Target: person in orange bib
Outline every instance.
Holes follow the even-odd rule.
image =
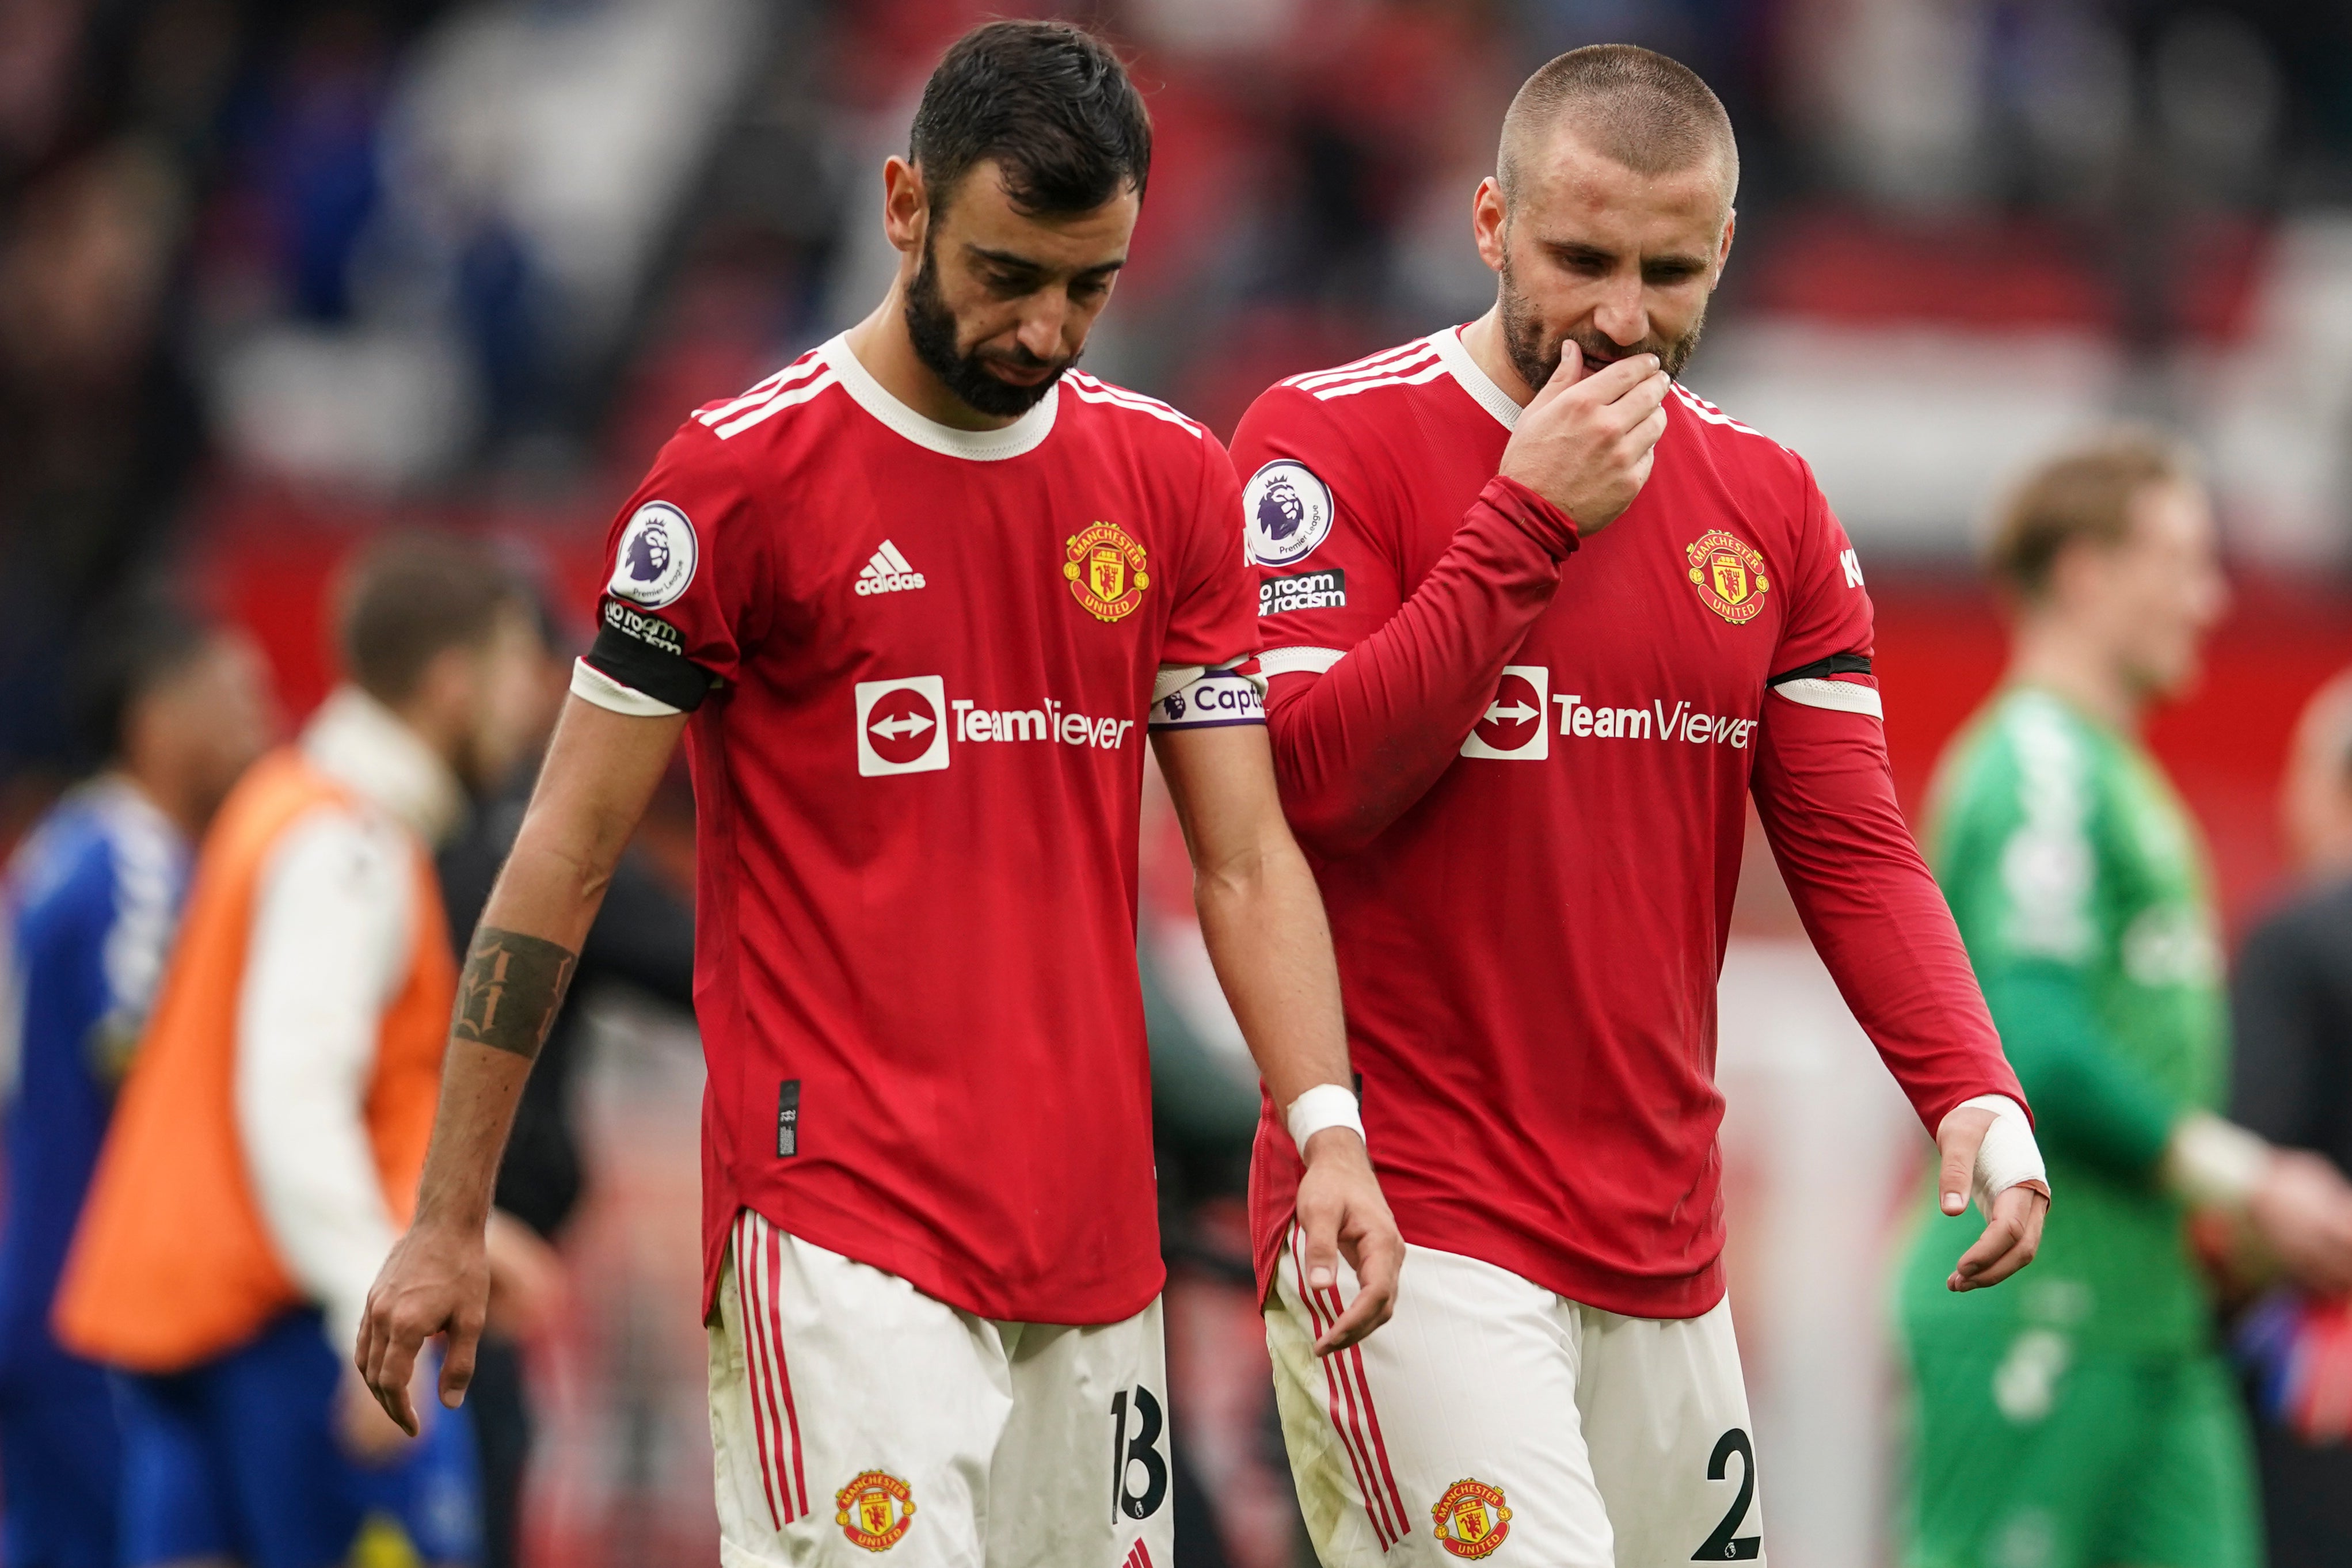
[[[176,948],[101,1155],[54,1308],[60,1342],[117,1371],[123,1426],[121,1561],[127,1568],[236,1560],[250,1568],[320,1568],[342,1562],[371,1516],[392,1520],[426,1563],[470,1562],[479,1535],[471,1443],[462,1420],[446,1418],[412,1443],[383,1415],[346,1364],[373,1276],[409,1218],[438,1093],[441,1054],[457,982],[430,849],[459,825],[467,784],[501,777],[529,731],[542,642],[521,586],[474,551],[446,541],[404,540],[371,552],[347,577],[338,608],[346,677],[297,742],[255,763],[219,811],[201,847]]]

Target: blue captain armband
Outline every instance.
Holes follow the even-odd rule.
[[[1155,731],[1265,723],[1264,702],[1265,684],[1254,658],[1215,666],[1162,666],[1154,685],[1148,728]]]

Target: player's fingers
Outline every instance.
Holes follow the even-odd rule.
[[[1624,404],[1629,397],[1638,400],[1632,406],[1642,406],[1638,401],[1652,380],[1659,378],[1659,362],[1654,354],[1642,353],[1622,357],[1587,374],[1583,381],[1587,394],[1596,404],[1611,405]]]
[[[422,1338],[411,1342],[396,1323],[388,1331],[386,1346],[368,1381],[371,1389],[394,1420],[413,1437],[419,1430],[408,1391]]]
[[[1388,1246],[1388,1237],[1375,1240],[1368,1238],[1360,1249],[1357,1292],[1329,1329],[1315,1345],[1316,1355],[1327,1356],[1358,1342],[1388,1321],[1393,1313],[1402,1248]]]
[[[1303,1205],[1297,1219],[1304,1234],[1305,1284],[1311,1293],[1334,1288],[1338,1278],[1337,1216],[1319,1204],[1310,1209]]]
[[[2008,1263],[2021,1239],[2020,1226],[2014,1218],[1997,1212],[1977,1241],[1960,1257],[1952,1277],[1953,1289],[1959,1290],[1974,1289],[1996,1282],[2022,1265],[2021,1261]]]
[[[1531,413],[1546,406],[1585,379],[1586,373],[1581,352],[1573,342],[1564,342],[1555,368],[1541,387],[1538,388],[1526,411]]]
[[[365,1381],[372,1364],[376,1331],[373,1303],[372,1300],[363,1314],[357,1341],[353,1350],[352,1362],[355,1369]]]
[[[1939,1168],[1937,1188],[1942,1213],[1958,1216],[1967,1206],[1979,1150],[1993,1119],[1989,1111],[1963,1107],[1948,1113],[1938,1128]]]
[[[447,1332],[439,1381],[439,1395],[444,1407],[455,1410],[461,1406],[476,1368],[478,1344],[484,1321],[478,1316],[453,1321]]]

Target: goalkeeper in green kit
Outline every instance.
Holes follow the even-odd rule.
[[[2236,1238],[2235,1254],[2324,1290],[2352,1287],[2352,1190],[2316,1157],[2276,1150],[2213,1114],[2227,1084],[2226,1010],[2216,923],[2198,829],[2137,736],[2144,710],[2190,682],[2200,639],[2225,603],[2207,497],[2168,447],[2150,437],[2121,433],[2055,459],[2027,480],[1997,523],[1990,565],[2016,611],[2010,677],[1945,755],[1936,790],[1927,847],[2009,1054],[2031,1100],[2055,1194],[2036,1266],[2004,1290],[1956,1293],[1946,1289],[1960,1222],[1929,1210],[1903,1269],[1897,1306],[1916,1394],[1907,1568],[2258,1568],[2262,1554],[2249,1437],[2231,1372],[2220,1355],[2210,1288],[2188,1238],[2190,1214],[2208,1212]]]

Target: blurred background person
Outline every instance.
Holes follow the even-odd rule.
[[[398,1526],[425,1563],[471,1563],[479,1541],[475,1458],[463,1415],[440,1418],[413,1447],[364,1392],[350,1363],[367,1288],[410,1209],[437,1093],[440,1055],[456,979],[429,850],[457,828],[467,784],[502,777],[529,737],[544,651],[524,593],[484,552],[433,538],[390,540],[358,561],[338,595],[338,639],[347,679],[299,737],[247,772],[205,837],[184,931],[103,1151],[56,1306],[59,1337],[76,1352],[117,1368],[123,1435],[121,1561],[130,1568],[228,1558],[254,1568],[313,1568],[341,1561],[371,1515]],[[493,1226],[501,1258],[511,1244],[509,1225]]]
[[[130,592],[93,623],[76,660],[75,698],[84,743],[98,770],[46,813],[8,867],[0,928],[12,931],[11,973],[0,1032],[13,1040],[16,1075],[5,1115],[6,1215],[0,1222],[0,1494],[6,1498],[0,1556],[12,1568],[114,1568],[119,1435],[103,1370],[59,1347],[50,1327],[51,1304],[121,1079],[131,1066],[170,950],[194,847],[239,774],[272,739],[276,720],[265,669],[249,637],[203,620],[159,592]]]
[[[2005,1044],[2032,1106],[2058,1194],[2039,1258],[2019,1291],[1954,1295],[1944,1287],[1956,1223],[1929,1211],[1904,1271],[1900,1303],[1917,1414],[1908,1560],[1914,1568],[2257,1568],[2263,1556],[2250,1445],[2187,1224],[2190,1205],[2220,1210],[2242,1224],[2300,1279],[2332,1289],[2352,1285],[2352,1189],[2315,1156],[2277,1149],[2216,1114],[2227,1093],[2229,1042],[2218,924],[2200,833],[2138,738],[2150,709],[2198,678],[2200,643],[2226,604],[2208,494],[2168,441],[2128,430],[2073,448],[2033,471],[1995,521],[1990,564],[2015,615],[2008,680],[1946,755],[1937,787],[1930,852]]]
[[[2312,699],[2298,725],[2283,790],[2283,826],[2302,886],[2250,933],[2241,952],[2234,984],[2233,1119],[2276,1144],[2325,1157],[2339,1174],[2352,1174],[2352,672],[2339,676]],[[2315,1300],[2288,1291],[2255,1306],[2237,1337],[2252,1363],[2256,1433],[2271,1568],[2331,1568],[2352,1561],[2352,1308],[2342,1296]]]
[[[580,952],[567,998],[551,1026],[519,1102],[494,1191],[494,1205],[521,1228],[510,1240],[511,1267],[532,1276],[523,1289],[509,1289],[509,1310],[483,1334],[464,1406],[474,1426],[482,1477],[483,1568],[511,1568],[521,1560],[522,1493],[532,1447],[534,1421],[523,1363],[524,1342],[543,1325],[561,1285],[562,1264],[553,1247],[582,1200],[587,1178],[578,1120],[578,1076],[588,1050],[586,1010],[595,991],[614,984],[688,1013],[693,1003],[693,910],[642,851],[624,854]],[[570,681],[572,651],[541,606],[539,617],[542,647],[538,704],[530,714],[528,746],[437,858],[452,952],[458,962],[521,825],[543,752]]]

